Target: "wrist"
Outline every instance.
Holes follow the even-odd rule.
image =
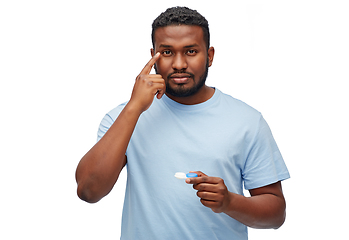
[[[225,207],[223,211],[225,214],[230,215],[236,211],[237,210],[236,207],[237,207],[239,203],[236,203],[242,198],[246,198],[243,196],[232,192],[228,192],[227,202]]]
[[[143,109],[139,106],[140,105],[134,102],[135,101],[130,100],[126,105],[124,109],[127,114],[129,115],[133,115],[140,116],[144,110],[141,110]]]

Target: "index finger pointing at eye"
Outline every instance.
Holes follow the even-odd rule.
[[[141,72],[140,74],[143,74],[148,75],[150,72],[153,66],[159,58],[160,54],[159,52],[155,54],[145,66]]]

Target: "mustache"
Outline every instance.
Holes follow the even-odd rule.
[[[192,78],[194,78],[195,75],[193,73],[187,72],[183,70],[184,71],[176,71],[171,73],[167,75],[167,79],[171,78],[173,75],[178,74],[184,74],[188,75]]]

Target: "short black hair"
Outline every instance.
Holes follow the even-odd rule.
[[[202,28],[205,42],[207,46],[207,49],[209,49],[210,43],[210,36],[208,22],[202,15],[195,10],[190,9],[186,7],[171,7],[173,8],[168,8],[165,12],[161,13],[154,21],[152,25],[152,36],[151,34],[153,47],[154,49],[155,36],[155,32],[158,28],[173,25],[190,25],[199,26]]]

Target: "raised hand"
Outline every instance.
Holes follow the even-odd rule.
[[[129,103],[136,107],[140,112],[146,111],[152,103],[155,94],[159,100],[164,94],[166,89],[164,80],[160,74],[149,74],[153,66],[160,57],[160,53],[156,53],[145,66],[136,79],[130,101]]]

